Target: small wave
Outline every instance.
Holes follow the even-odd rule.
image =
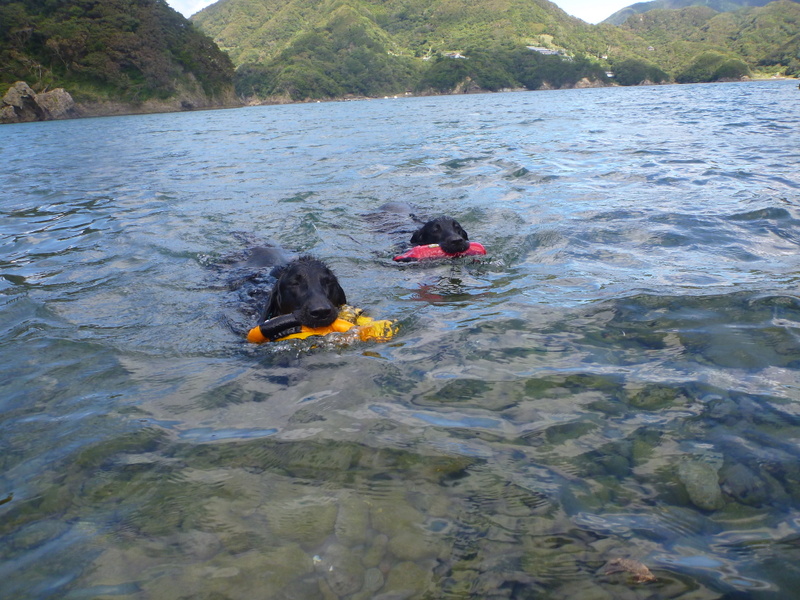
[[[196,428],[179,431],[179,437],[183,439],[201,442],[228,440],[262,438],[271,436],[279,431],[273,428],[269,429],[256,429],[244,428],[240,429],[226,428],[221,429],[209,428]]]
[[[739,221],[784,220],[793,219],[791,214],[787,209],[776,207],[769,207],[765,208],[734,214],[727,218],[732,221]]]

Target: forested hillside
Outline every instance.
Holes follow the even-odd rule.
[[[748,7],[759,7],[767,5],[771,0],[656,0],[648,2],[641,2],[633,4],[618,11],[606,19],[604,23],[616,25],[621,25],[631,16],[654,10],[665,9],[680,9],[694,6],[709,8],[716,12],[733,12]]]
[[[646,43],[628,32],[612,26],[594,26],[570,16],[546,0],[359,0],[224,0],[206,8],[191,19],[229,53],[237,67],[237,92],[244,96],[288,100],[335,97],[345,95],[385,95],[413,91],[418,93],[531,87],[554,87],[607,84],[605,55],[612,50],[625,59],[646,54]]]
[[[608,24],[590,25],[563,12],[547,0],[221,0],[195,15],[192,20],[228,52],[237,66],[236,91],[244,97],[281,101],[348,96],[375,96],[407,92],[434,93],[521,88],[534,89],[593,85],[650,83],[739,79],[766,70],[797,72],[798,3],[784,0],[759,8],[741,8],[734,12],[720,12],[708,6],[654,10],[636,15],[620,27]],[[725,10],[735,8],[736,0],[709,0],[704,3]],[[664,5],[687,5],[690,0],[659,0]]]
[[[652,60],[674,75],[677,81],[708,81],[720,78],[703,65],[716,56],[711,62],[722,66],[726,61],[730,67],[735,61],[749,68],[772,68],[790,75],[800,75],[800,3],[787,0],[781,0],[762,7],[744,9],[734,12],[719,13],[705,7],[692,7],[679,10],[653,10],[628,19],[621,28],[648,42]]]
[[[343,9],[358,17],[364,25],[379,31],[387,51],[402,55],[421,57],[444,51],[454,51],[477,46],[485,47],[500,43],[541,44],[549,40],[574,52],[600,53],[610,41],[621,37],[611,30],[602,32],[596,27],[568,15],[554,4],[545,0],[222,0],[193,15],[192,21],[211,36],[229,54],[236,65],[269,60],[284,50],[288,43],[298,35],[326,25]]]
[[[0,2],[0,98],[15,81],[24,80],[37,92],[56,87],[63,87],[79,102],[89,103],[103,101],[124,102],[134,104],[152,100],[180,99],[185,107],[221,105],[235,101],[232,84],[233,66],[228,56],[219,49],[214,42],[161,0],[16,0]]]
[[[757,0],[705,0],[702,6],[667,8],[688,4],[690,0],[660,0],[631,6],[632,16],[619,26],[606,23],[594,26],[572,17],[547,0],[221,0],[187,20],[160,0],[4,0],[0,5],[0,97],[17,80],[27,81],[34,91],[16,90],[18,102],[30,102],[31,94],[63,86],[79,103],[159,103],[164,110],[230,105],[242,100],[275,102],[348,97],[592,86],[601,85],[734,80],[753,75],[800,74],[800,1],[782,0],[757,7],[737,8],[737,3],[762,3]]]

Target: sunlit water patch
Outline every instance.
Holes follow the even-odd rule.
[[[797,545],[800,528],[800,336],[797,90],[792,82],[576,90],[269,107],[3,126],[1,134],[0,353],[7,374],[0,383],[0,524],[2,593],[19,598],[728,598],[791,597],[800,580]],[[246,262],[252,248],[270,244],[325,259],[337,273],[351,303],[399,325],[390,343],[342,343],[332,339],[249,346],[244,340],[271,277]],[[418,216],[453,215],[488,251],[488,256],[425,264],[397,264],[391,259],[414,227],[408,216],[380,211],[387,202],[409,202]]]

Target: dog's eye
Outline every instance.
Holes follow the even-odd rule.
[[[433,233],[438,233],[441,231],[441,227],[439,224],[435,224],[432,228]]]

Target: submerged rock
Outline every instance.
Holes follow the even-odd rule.
[[[207,532],[196,530],[186,532],[180,532],[171,537],[172,544],[180,548],[182,555],[198,561],[204,561],[209,560],[215,556],[221,548],[221,543],[217,535]]]
[[[373,502],[370,513],[371,523],[376,530],[389,536],[390,538],[402,532],[417,530],[424,521],[424,515],[399,497],[395,497],[381,502]]]
[[[362,564],[368,568],[377,567],[383,559],[387,550],[389,538],[384,534],[378,534],[373,538],[371,546],[367,550],[362,559]]]
[[[440,549],[428,537],[423,531],[405,531],[397,534],[389,540],[389,550],[395,557],[401,561],[416,561],[436,556]]]
[[[737,500],[740,503],[752,506],[760,506],[768,500],[768,488],[765,482],[749,468],[742,464],[739,463],[731,465],[727,465],[721,470],[720,475],[723,482],[722,487],[725,493]]]
[[[402,593],[407,594],[405,597],[413,596],[422,592],[427,588],[430,582],[431,572],[412,562],[402,562],[393,566],[389,572],[385,586],[383,590],[387,597],[392,593],[398,594]]]
[[[655,577],[647,566],[640,562],[632,559],[620,558],[614,558],[608,562],[602,571],[603,574],[624,573],[629,574],[633,582],[640,583],[646,583],[656,581]]]
[[[341,498],[335,525],[335,532],[339,541],[346,546],[355,546],[366,543],[368,538],[369,522],[369,507],[365,501],[359,497],[354,495],[348,495]]]
[[[366,593],[372,593],[376,592],[382,588],[385,582],[385,578],[382,572],[376,568],[370,568],[365,572],[364,579],[364,583],[362,591]]]
[[[347,596],[361,590],[365,580],[365,570],[356,554],[349,549],[339,544],[331,544],[318,555],[314,557],[315,569],[323,576],[328,587],[337,597]]]
[[[316,498],[308,497],[286,502],[277,502],[270,505],[267,517],[273,533],[281,540],[289,540],[310,547],[319,546],[334,530],[337,513],[337,506],[325,498]]]
[[[694,460],[690,460],[680,464],[678,471],[678,477],[685,488],[692,503],[703,510],[716,510],[725,505],[718,479],[718,469],[707,463]]]

